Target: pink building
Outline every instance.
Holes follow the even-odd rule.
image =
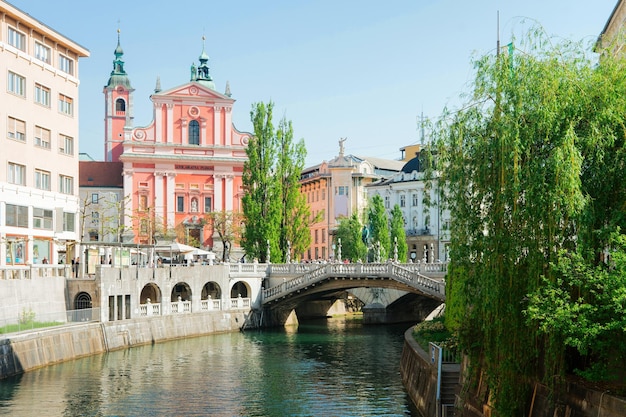
[[[213,211],[241,211],[243,161],[247,159],[245,150],[251,134],[237,131],[232,122],[232,111],[235,100],[231,98],[228,83],[224,94],[217,92],[207,64],[209,58],[203,47],[198,66],[193,65],[189,82],[161,92],[159,79],[152,99],[154,111],[153,121],[145,127],[133,126],[133,89],[124,67],[123,54],[118,35],[118,42],[110,78],[104,89],[106,109],[105,116],[105,161],[121,161],[123,165],[123,177],[125,201],[125,224],[132,227],[134,243],[149,243],[162,228],[177,231],[179,239],[206,247],[222,244],[203,222],[205,213]]]

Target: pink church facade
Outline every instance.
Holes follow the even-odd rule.
[[[127,229],[132,230],[134,243],[152,243],[158,230],[176,230],[179,240],[210,248],[221,244],[204,220],[206,213],[214,211],[241,211],[243,164],[247,160],[246,147],[252,134],[237,131],[232,122],[232,111],[235,100],[230,97],[228,83],[224,94],[217,92],[209,73],[208,57],[203,48],[198,67],[192,65],[190,82],[161,92],[159,80],[152,98],[154,118],[147,126],[133,126],[133,90],[122,60],[123,52],[118,41],[113,68],[108,84],[104,88],[106,110],[105,119],[105,160],[123,162],[124,204],[124,220]]]

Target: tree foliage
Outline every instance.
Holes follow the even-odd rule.
[[[406,240],[405,223],[402,211],[397,203],[393,208],[391,214],[391,229],[390,231],[391,243],[394,247],[396,244],[398,248],[392,249],[392,255],[394,250],[397,250],[398,261],[402,263],[407,262],[408,246]]]
[[[301,254],[310,244],[310,235],[308,228],[310,221],[310,213],[304,195],[300,195],[299,176],[304,166],[306,151],[303,139],[294,144],[292,124],[283,118],[275,131],[272,120],[274,104],[255,103],[250,114],[254,129],[254,136],[249,142],[246,151],[248,159],[245,164],[242,178],[245,192],[242,202],[245,227],[242,233],[241,243],[247,256],[251,258],[257,258],[262,262],[267,261],[268,251],[272,260],[284,261],[289,245],[295,254]]]
[[[582,45],[568,42],[553,44],[539,31],[534,31],[517,46],[524,52],[482,57],[475,62],[476,75],[469,103],[461,110],[446,116],[436,134],[447,206],[451,214],[451,260],[448,277],[447,322],[458,331],[460,342],[473,364],[482,368],[497,415],[523,415],[532,379],[539,378],[553,384],[555,375],[563,375],[566,345],[585,351],[587,343],[573,334],[567,339],[567,322],[575,319],[571,311],[596,309],[601,298],[593,296],[594,279],[581,266],[582,259],[598,261],[612,231],[624,222],[624,123],[626,88],[623,63],[595,66]],[[586,319],[575,324],[582,330],[597,334],[603,326],[594,313],[575,317]],[[604,286],[608,297],[621,297],[623,287]],[[571,293],[577,287],[585,303]],[[560,316],[540,315],[539,311],[548,311]],[[523,313],[528,308],[532,321]],[[568,265],[566,258],[577,261]]]
[[[367,214],[368,224],[370,232],[370,242],[375,246],[380,243],[380,256],[381,260],[388,259],[391,252],[391,241],[389,227],[389,221],[382,197],[378,194],[375,194],[370,201]],[[374,249],[375,253],[378,249],[377,247]]]
[[[348,259],[353,262],[365,260],[367,255],[367,248],[362,239],[362,230],[363,226],[359,219],[358,215],[355,211],[350,217],[343,217],[340,219],[336,234],[335,242],[341,241],[341,255],[342,259]],[[335,251],[335,259],[338,259],[338,242]]]

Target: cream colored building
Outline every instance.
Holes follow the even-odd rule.
[[[330,259],[334,258],[333,243],[333,236],[342,218],[350,217],[354,213],[358,213],[362,219],[368,206],[368,197],[366,186],[382,178],[386,178],[400,171],[405,162],[372,157],[362,157],[346,154],[344,146],[345,139],[340,139],[339,144],[339,154],[333,159],[303,170],[300,177],[301,193],[305,194],[307,203],[314,218],[318,216],[318,221],[310,226],[311,244],[308,250],[301,255],[303,260],[310,261],[322,259]]]
[[[78,136],[79,58],[90,56],[87,49],[6,2],[0,1],[0,143],[0,251],[0,266],[59,262],[79,255],[74,252],[74,245],[79,239],[78,226],[79,208],[78,185]]]

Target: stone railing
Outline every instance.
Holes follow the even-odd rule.
[[[139,305],[139,316],[141,317],[162,315],[161,304],[157,303],[148,303]],[[192,313],[192,301],[176,301],[170,303],[170,313],[175,314]],[[221,299],[206,299],[200,301],[200,311],[204,312],[211,311],[221,311],[223,305]],[[236,297],[231,299],[228,305],[230,310],[251,309],[251,298]]]
[[[53,277],[59,277],[72,278],[72,273],[71,265],[59,264],[54,265],[52,264],[35,264],[33,265],[7,266],[0,269],[0,279],[27,279]]]

